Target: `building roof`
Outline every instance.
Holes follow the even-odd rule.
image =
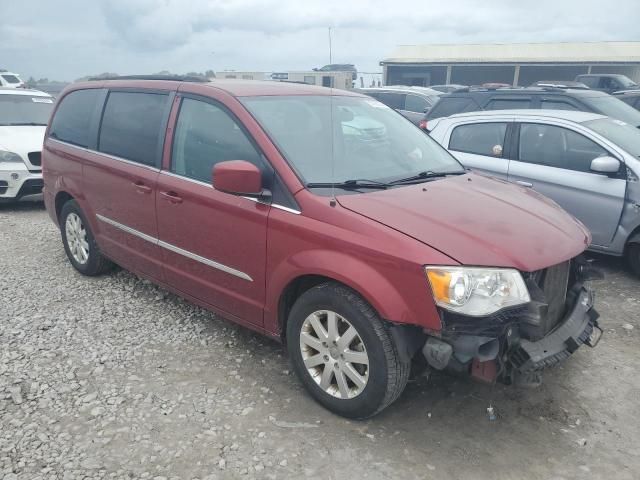
[[[569,43],[532,43],[490,44],[443,44],[421,45],[404,45],[398,46],[389,58],[385,59],[382,63],[535,63],[554,63],[558,62],[591,63],[603,62],[612,63],[640,62],[640,42],[573,42]]]

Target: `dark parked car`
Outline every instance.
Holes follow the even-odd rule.
[[[388,106],[396,110],[415,124],[419,125],[425,114],[438,100],[442,92],[422,87],[404,87],[388,86],[390,87],[370,88],[365,88],[357,89],[358,92],[365,94],[374,98]]]
[[[630,89],[638,88],[638,84],[634,82],[624,75],[616,74],[585,74],[576,76],[575,81],[586,84],[590,89],[602,91],[608,93],[612,93],[616,91]]]
[[[424,121],[420,123],[421,128],[428,130],[428,120],[444,117],[459,113],[486,110],[525,109],[534,109],[575,110],[602,114],[625,122],[634,126],[640,127],[640,112],[615,97],[599,91],[579,89],[569,89],[550,87],[534,88],[501,88],[495,89],[471,88],[443,95],[435,106],[427,112]]]
[[[371,417],[395,401],[406,386],[413,359],[427,361],[434,369],[451,369],[490,382],[527,383],[543,369],[566,359],[583,344],[594,346],[600,334],[588,279],[591,272],[580,256],[592,240],[586,228],[554,203],[533,191],[468,171],[443,148],[384,105],[354,92],[280,82],[225,81],[208,83],[131,79],[74,83],[62,93],[45,136],[43,155],[46,209],[60,229],[62,242],[71,265],[84,276],[105,273],[113,262],[227,318],[285,343],[294,369],[309,393],[330,411],[352,418]],[[572,373],[590,380],[581,368]]]
[[[614,93],[614,96],[624,102],[631,106],[637,110],[640,110],[640,90],[630,90],[628,91],[623,91]]]

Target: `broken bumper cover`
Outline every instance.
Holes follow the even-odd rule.
[[[583,287],[574,306],[561,324],[546,336],[538,341],[532,341],[521,339],[517,347],[509,354],[509,359],[517,371],[524,373],[538,371],[556,364],[566,359],[583,344],[593,347],[598,343],[602,331],[598,325],[597,319],[599,315],[593,307],[593,293]]]

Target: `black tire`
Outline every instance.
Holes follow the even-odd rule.
[[[59,221],[63,245],[68,258],[75,269],[82,274],[88,276],[96,276],[106,272],[113,267],[112,262],[102,255],[89,225],[84,214],[75,200],[69,200],[63,206],[60,215]],[[86,261],[82,263],[75,259],[70,249],[69,241],[67,237],[66,225],[68,217],[72,214],[76,214],[80,219],[83,227],[86,232],[86,241],[88,245],[88,256]]]
[[[363,419],[373,416],[394,402],[404,390],[409,377],[411,363],[401,361],[395,344],[387,327],[377,313],[362,297],[352,290],[334,282],[328,282],[310,289],[298,298],[289,315],[287,326],[287,346],[294,370],[310,394],[327,409],[341,416],[356,419]],[[320,310],[331,310],[346,320],[356,329],[368,356],[368,380],[359,394],[352,398],[345,399],[334,396],[324,390],[314,379],[305,366],[300,345],[300,338],[304,323],[308,316]]]
[[[640,244],[636,243],[631,243],[627,248],[627,259],[632,271],[635,275],[640,276]]]

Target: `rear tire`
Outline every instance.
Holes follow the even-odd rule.
[[[373,416],[395,401],[405,388],[409,376],[411,364],[400,359],[396,346],[387,327],[377,313],[362,297],[352,290],[334,282],[328,282],[310,289],[298,298],[290,313],[287,325],[287,346],[294,370],[310,394],[327,409],[341,416],[356,419],[363,419]]]
[[[631,268],[635,275],[640,276],[640,244],[636,243],[631,243],[627,248],[627,260]]]
[[[97,276],[111,269],[113,265],[107,258],[102,255],[92,232],[84,214],[75,200],[69,200],[63,206],[61,211],[59,220],[62,239],[66,254],[74,268],[83,275],[90,276]]]

